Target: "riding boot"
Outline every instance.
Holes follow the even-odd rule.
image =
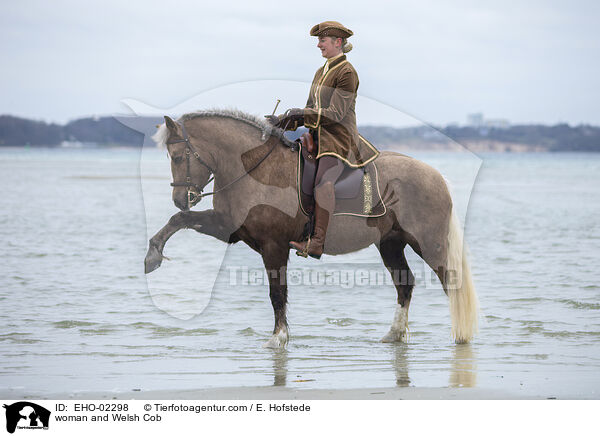
[[[296,254],[305,257],[310,256],[314,258],[319,259],[323,253],[326,236],[330,215],[329,210],[333,212],[335,205],[335,192],[332,183],[327,183],[323,185],[315,188],[315,222],[313,235],[307,241],[301,242],[297,242],[293,241],[289,243],[290,247],[297,250]],[[322,205],[330,207],[327,208],[321,207]]]

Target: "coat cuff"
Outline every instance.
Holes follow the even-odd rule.
[[[304,123],[305,127],[313,128],[317,129],[321,121],[322,107],[317,110],[312,108],[304,108]]]

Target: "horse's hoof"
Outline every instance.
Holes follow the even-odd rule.
[[[163,259],[163,256],[154,245],[150,245],[146,256],[144,261],[145,269],[145,275],[155,270],[160,267]]]
[[[404,342],[406,341],[406,336],[405,332],[403,332],[395,330],[390,330],[381,340],[381,342],[385,343]]]
[[[273,335],[263,346],[263,348],[279,349],[283,348],[287,345],[288,341],[288,333],[285,331],[280,331]]]

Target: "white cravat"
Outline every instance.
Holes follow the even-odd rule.
[[[327,60],[323,71],[323,74],[324,76],[327,72],[329,68],[330,63],[339,57],[343,55],[343,53],[341,53]]]
[[[329,69],[329,66],[331,62],[343,55],[343,52],[331,58],[327,59],[327,60],[322,73],[321,79],[325,76]],[[319,86],[315,87],[315,101],[317,101],[318,87]]]

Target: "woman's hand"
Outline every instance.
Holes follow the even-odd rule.
[[[294,130],[298,127],[304,125],[304,109],[298,108],[293,108],[286,111],[283,116],[279,123],[279,126],[286,130],[290,129]]]
[[[286,113],[286,117],[290,118],[293,121],[299,121],[304,115],[304,110],[300,108],[291,108],[293,109],[289,109]]]

